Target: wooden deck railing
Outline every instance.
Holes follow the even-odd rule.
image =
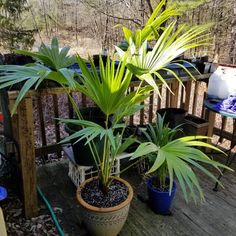
[[[38,124],[34,126],[34,131],[37,142],[35,150],[36,156],[47,156],[48,154],[55,153],[60,156],[60,145],[56,145],[61,139],[63,135],[63,128],[55,118],[64,117],[72,117],[74,113],[66,96],[63,88],[50,88],[38,91],[31,91],[27,94],[27,98],[31,100],[33,106],[30,111],[31,114],[27,114],[27,117],[31,117],[34,121],[39,120]],[[160,92],[162,95],[162,99],[155,93],[150,96],[145,103],[147,106],[138,113],[130,117],[130,124],[138,124],[142,125],[149,122],[153,122],[155,118],[156,110],[161,108],[170,107],[179,107],[183,108],[190,113],[202,117],[203,113],[202,105],[204,93],[206,90],[206,82],[209,77],[208,73],[203,75],[199,76],[197,81],[190,80],[189,77],[182,78],[185,88],[181,86],[175,79],[169,79],[168,82],[173,92],[173,94],[163,86],[160,86]],[[80,107],[84,107],[92,105],[84,95],[74,92],[72,96],[77,97],[77,101]],[[9,93],[10,104],[13,104],[17,96],[18,92],[16,90]],[[138,81],[131,82],[130,91],[134,91],[136,87],[138,87],[139,83]],[[45,120],[49,120],[50,124],[50,132],[51,139],[47,138],[47,125]],[[49,98],[50,102],[54,106],[45,109],[46,101],[43,102],[44,98]],[[60,104],[67,110],[66,114],[60,115],[61,111]],[[59,96],[64,95],[63,101],[58,104]],[[49,119],[47,114],[47,113],[51,113]],[[52,139],[55,141],[52,143]],[[17,129],[14,124],[15,129]]]
[[[16,114],[12,117],[12,121],[15,137],[18,141],[20,145],[21,163],[21,169],[23,184],[25,212],[27,217],[31,217],[37,214],[36,174],[35,156],[47,157],[48,154],[56,153],[60,157],[62,154],[61,146],[57,144],[61,139],[63,135],[63,127],[53,118],[64,117],[71,117],[73,114],[68,98],[61,87],[37,91],[30,91],[19,106]],[[207,90],[207,84],[210,74],[205,74],[197,77],[196,82],[187,77],[182,78],[185,88],[184,88],[174,79],[168,79],[168,82],[174,94],[172,94],[163,86],[159,87],[162,95],[162,99],[155,93],[149,98],[145,102],[148,106],[143,109],[137,114],[130,117],[129,122],[132,124],[143,124],[154,121],[157,109],[169,107],[178,107],[183,108],[191,114],[201,117],[205,117],[205,112],[203,106],[204,95]],[[83,95],[78,93],[72,93],[73,97],[77,97],[77,101],[80,107],[85,107],[92,103]],[[11,91],[9,95],[10,104],[13,104],[19,92]],[[51,99],[53,106],[46,110],[44,99]],[[139,84],[138,80],[131,83],[130,90],[133,91]],[[46,116],[50,118],[50,132],[47,131],[49,121],[45,119]],[[35,126],[34,122],[36,117],[39,122]],[[62,116],[61,106],[65,107]],[[47,136],[49,135],[53,137],[50,140]],[[225,126],[226,128],[226,121],[224,121]],[[227,138],[228,133],[224,136]],[[57,101],[60,100],[60,105]],[[36,145],[35,140],[38,140]]]

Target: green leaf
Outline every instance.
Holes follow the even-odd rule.
[[[158,147],[154,144],[150,142],[146,142],[141,144],[140,144],[136,151],[133,154],[130,159],[131,160],[136,159],[136,158],[144,156],[153,152],[156,152],[158,149]]]
[[[12,116],[15,112],[17,107],[24,97],[25,95],[30,89],[38,80],[40,78],[34,78],[30,80],[27,80],[21,89],[12,109],[11,114],[12,112]]]
[[[121,154],[121,153],[125,152],[125,150],[131,146],[133,144],[137,142],[137,141],[136,139],[132,137],[129,137],[125,139],[121,145],[120,143],[118,150],[117,149],[117,154]]]
[[[147,173],[149,174],[150,173],[157,171],[160,166],[164,163],[166,159],[164,154],[163,154],[161,150],[159,151],[158,152],[157,156],[153,165]],[[170,178],[170,182],[173,182],[173,178],[172,181]],[[150,154],[148,153],[144,155]],[[155,150],[154,147],[153,150]]]
[[[122,27],[125,38],[128,43],[131,37],[132,39],[134,34],[133,33],[133,32],[126,27]]]

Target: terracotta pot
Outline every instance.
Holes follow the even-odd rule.
[[[128,192],[129,192],[128,196],[126,200],[120,204],[116,206],[108,208],[103,208],[95,207],[87,203],[82,199],[81,195],[81,191],[87,183],[99,177],[94,177],[87,180],[82,183],[77,191],[77,198],[82,209],[82,218],[85,225],[87,229],[92,236],[117,236],[121,230],[127,218],[131,201],[133,197],[133,190],[130,184],[126,181],[120,178],[116,177],[111,177],[125,184],[128,188]]]

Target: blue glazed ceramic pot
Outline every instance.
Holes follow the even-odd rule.
[[[176,184],[177,183],[173,182],[173,187],[171,193],[171,195],[169,195],[169,191],[160,191],[152,186],[153,181],[157,178],[155,177],[151,177],[147,182],[148,195],[149,199],[148,201],[150,207],[155,213],[163,215],[167,215],[170,214],[170,209],[175,195],[176,189]]]

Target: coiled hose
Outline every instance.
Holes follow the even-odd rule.
[[[65,236],[65,235],[60,225],[54,212],[49,202],[43,193],[39,186],[37,186],[37,191],[43,200],[48,209],[49,210],[53,220],[60,236]]]

